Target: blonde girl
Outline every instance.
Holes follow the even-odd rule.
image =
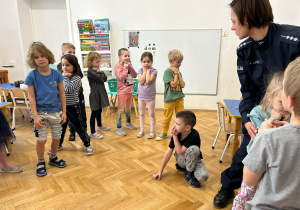
[[[155,104],[156,88],[156,84],[157,70],[152,67],[153,61],[153,56],[151,52],[144,52],[141,57],[142,68],[139,69],[137,73],[138,73],[139,85],[139,93],[138,98],[140,118],[140,131],[137,135],[138,139],[144,135],[145,113],[146,109],[146,105],[147,105],[150,118],[150,133],[148,136],[149,140],[150,139],[154,138],[156,134],[155,131],[155,120],[156,122],[155,113]]]
[[[111,129],[109,127],[102,124],[101,114],[102,112],[102,108],[109,106],[109,103],[107,94],[106,89],[104,84],[107,80],[107,76],[104,72],[100,70],[100,66],[101,58],[100,54],[96,52],[89,52],[85,60],[85,64],[88,68],[87,76],[89,83],[90,89],[90,93],[89,98],[91,111],[90,124],[91,133],[90,138],[101,139],[104,137],[100,133],[95,131],[95,118],[97,121],[97,131],[107,131]]]

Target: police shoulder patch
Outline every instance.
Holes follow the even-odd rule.
[[[253,40],[249,38],[247,39],[243,42],[237,47],[237,51],[241,50],[250,46],[253,44]]]
[[[297,45],[299,43],[300,39],[300,34],[297,34],[289,32],[282,32],[279,36],[279,40],[283,42],[285,42],[293,45]]]

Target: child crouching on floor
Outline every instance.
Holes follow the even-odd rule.
[[[174,155],[176,159],[176,169],[184,171],[184,177],[188,184],[193,187],[200,187],[200,183],[206,182],[209,176],[206,168],[202,160],[202,155],[200,149],[201,142],[199,132],[193,128],[196,123],[196,117],[194,113],[190,111],[181,111],[176,114],[175,124],[170,130],[172,134],[171,140],[168,148],[164,156],[160,169],[157,173],[153,175],[153,179],[157,179],[160,180],[164,169],[170,159],[175,147],[175,151]]]

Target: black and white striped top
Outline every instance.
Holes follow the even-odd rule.
[[[68,76],[64,76],[63,85],[64,83],[64,89],[66,97],[66,105],[74,105],[79,103],[79,101],[78,92],[81,86],[81,80],[80,76],[76,75],[70,80]]]

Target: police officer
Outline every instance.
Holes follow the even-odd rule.
[[[239,107],[239,110],[242,117],[242,131],[244,135],[243,141],[240,147],[236,152],[233,158],[231,166],[221,173],[221,181],[222,187],[218,192],[214,199],[214,205],[222,208],[226,206],[229,199],[234,196],[234,189],[238,189],[241,185],[243,174],[243,165],[242,161],[247,154],[246,148],[251,138],[254,139],[257,131],[247,115],[256,105],[260,104],[265,92],[269,78],[276,72],[285,70],[286,66],[300,54],[300,27],[288,25],[281,25],[273,23],[273,15],[271,6],[269,0],[233,0],[230,4],[231,10],[232,30],[234,30],[239,39],[248,38],[237,47],[237,71],[241,86],[242,100]]]

